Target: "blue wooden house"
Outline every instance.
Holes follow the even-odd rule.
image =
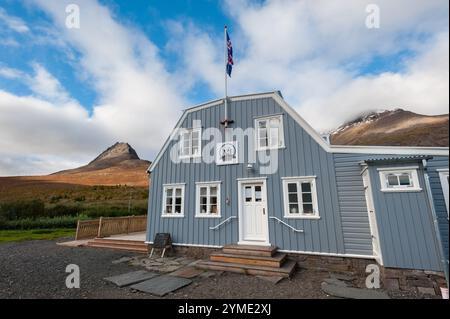
[[[156,233],[170,233],[175,245],[220,248],[230,244],[259,247],[278,247],[279,252],[374,259],[386,267],[443,271],[448,265],[449,217],[448,148],[422,147],[342,146],[331,145],[288,105],[279,92],[265,93],[231,97],[210,102],[186,109],[179,120],[173,133],[167,140],[149,169],[151,176],[148,215],[147,242],[151,244]],[[224,134],[225,126],[229,130],[241,130],[242,134]],[[228,114],[228,120],[224,121],[224,114]]]

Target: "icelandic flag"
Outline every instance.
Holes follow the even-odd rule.
[[[228,57],[226,67],[226,73],[227,73],[229,77],[231,77],[232,69],[233,64],[234,66],[233,57],[233,50],[231,41],[227,31],[226,29],[226,33],[227,47]]]

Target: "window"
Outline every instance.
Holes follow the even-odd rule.
[[[220,182],[202,182],[196,184],[196,217],[220,217]]]
[[[278,115],[265,118],[260,118],[255,120],[255,125],[257,132],[256,140],[257,150],[261,150],[281,148],[284,147],[284,140],[283,127],[282,116]]]
[[[319,216],[317,200],[317,195],[315,179],[314,175],[313,177],[293,177],[283,178],[283,188],[285,208],[284,218],[320,218]]]
[[[421,191],[419,183],[417,171],[418,167],[413,167],[409,168],[379,168],[378,170],[380,175],[381,185],[381,191],[385,192],[406,191]]]
[[[184,217],[184,188],[185,188],[184,184],[174,184],[170,185],[164,185],[163,190],[163,206],[162,217]]]
[[[437,170],[439,173],[442,190],[443,190],[444,198],[446,205],[447,211],[448,217],[449,215],[449,170],[447,169],[441,169]]]
[[[180,134],[180,157],[185,158],[193,157],[197,157],[201,156],[201,131],[200,127],[195,129],[183,129]]]

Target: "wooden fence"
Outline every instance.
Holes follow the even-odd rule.
[[[92,238],[96,237],[98,233],[100,219],[96,219],[94,220],[78,220],[76,234],[75,238],[76,240]]]
[[[136,232],[141,232],[146,231],[147,219],[146,214],[141,216],[110,217],[101,217],[95,220],[90,220],[78,221],[76,235],[76,240],[98,237],[100,238],[120,234],[126,234]]]

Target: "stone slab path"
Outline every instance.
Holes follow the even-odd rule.
[[[167,294],[192,283],[192,280],[184,278],[172,276],[162,275],[152,279],[144,281],[140,283],[131,286],[130,288],[136,290],[143,292],[152,294],[161,297]]]
[[[119,287],[123,287],[138,283],[155,277],[159,274],[141,270],[137,271],[136,271],[123,274],[116,276],[115,276],[104,278],[104,280],[108,281],[113,283]]]

